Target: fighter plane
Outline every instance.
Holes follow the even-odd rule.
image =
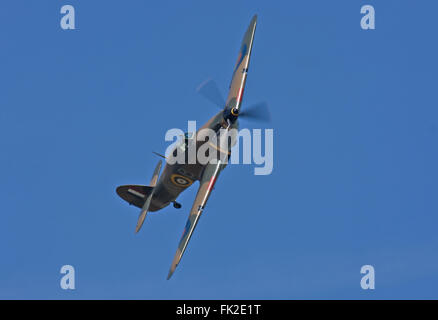
[[[141,209],[135,232],[140,230],[148,212],[158,211],[172,203],[176,209],[182,207],[176,200],[179,195],[196,181],[200,182],[198,191],[193,204],[175,255],[169,271],[167,279],[171,277],[180,261],[212,191],[220,172],[226,167],[231,151],[230,147],[224,150],[216,145],[217,155],[217,160],[206,164],[198,163],[176,163],[170,164],[168,160],[160,177],[162,162],[161,159],[155,169],[149,186],[135,185],[126,185],[120,186],[115,190],[120,197],[129,203]],[[245,115],[241,110],[242,98],[247,76],[257,20],[257,14],[252,19],[242,41],[236,64],[232,74],[228,97],[221,106],[222,110],[214,116],[202,127],[196,133],[195,141],[193,134],[187,133],[179,146],[175,147],[174,152],[170,152],[170,157],[176,155],[177,148],[182,148],[188,150],[187,145],[193,140],[198,149],[202,143],[208,143],[200,136],[202,128],[209,128],[217,132],[221,129],[226,131],[238,128],[238,118]],[[211,91],[212,81],[200,88],[201,93]],[[253,107],[255,112],[246,114],[248,118],[260,118],[256,111],[260,106]],[[213,90],[217,93],[217,89],[213,84]],[[211,100],[219,100],[212,98]]]

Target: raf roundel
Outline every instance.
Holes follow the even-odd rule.
[[[184,176],[177,174],[173,174],[171,177],[171,181],[176,185],[180,187],[186,187],[190,186],[193,182],[194,181]]]

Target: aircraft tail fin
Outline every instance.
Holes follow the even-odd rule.
[[[155,187],[158,181],[158,179],[160,172],[162,164],[162,161],[160,160],[157,165],[154,171],[152,178],[150,182],[150,188],[152,188],[151,192],[150,193],[146,198],[139,216],[138,219],[135,231],[137,233],[141,228],[143,224],[151,202],[154,192]]]
[[[117,187],[116,191],[119,196],[130,204],[134,205],[142,209],[139,216],[136,228],[136,232],[138,232],[142,226],[145,219],[151,203],[153,196],[156,184],[157,184],[162,164],[162,161],[160,160],[157,165],[154,171],[152,178],[150,182],[150,186],[136,185],[125,185]]]

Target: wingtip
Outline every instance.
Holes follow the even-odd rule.
[[[167,280],[169,280],[171,278],[175,271],[178,265],[179,264],[174,262],[176,261],[173,261],[169,270],[168,277],[167,275]],[[177,259],[176,256],[174,260]]]
[[[170,269],[167,277],[167,280],[169,280],[172,276],[174,272],[174,270]]]

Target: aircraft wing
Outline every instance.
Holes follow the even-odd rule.
[[[200,186],[197,193],[196,197],[191,210],[178,247],[171,266],[169,272],[167,279],[170,279],[181,259],[193,232],[197,224],[202,213],[206,203],[212,191],[217,178],[224,165],[219,159],[217,164],[207,164],[200,182]]]

